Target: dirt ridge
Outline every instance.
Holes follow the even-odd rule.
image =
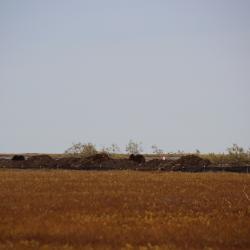
[[[187,155],[183,156],[178,159],[155,159],[147,161],[141,160],[134,160],[134,156],[129,158],[117,159],[111,158],[107,153],[99,153],[94,155],[83,158],[81,157],[72,157],[54,158],[48,155],[37,155],[24,159],[19,155],[10,159],[0,159],[0,168],[29,169],[57,169],[80,170],[130,170],[153,171],[164,171],[197,172],[228,172],[249,173],[250,169],[250,166],[213,166],[210,161],[202,158],[196,155]],[[143,155],[138,157],[142,159]]]

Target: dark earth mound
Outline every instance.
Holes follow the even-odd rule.
[[[56,160],[56,164],[57,168],[62,169],[70,169],[89,170],[105,170],[120,169],[118,170],[125,169],[135,169],[137,165],[133,162],[127,159],[112,159],[109,155],[104,153],[99,153],[101,154],[97,154],[87,157],[83,158],[75,157],[69,157],[63,158]]]
[[[145,163],[146,161],[144,156],[140,154],[132,154],[129,156],[129,160],[133,161],[139,164]]]
[[[98,154],[94,154],[96,155],[89,156],[85,158],[84,159],[85,162],[88,163],[100,163],[111,160],[111,159],[108,154],[104,153],[100,153]]]
[[[38,155],[29,157],[27,160],[20,160],[24,158],[15,156],[11,159],[0,159],[0,168],[34,169],[58,169],[81,170],[124,170],[167,171],[196,172],[210,172],[208,171],[217,172],[226,171],[231,172],[248,173],[250,169],[250,166],[212,166],[210,161],[202,158],[196,155],[186,155],[176,159],[171,158],[161,159],[154,159],[146,161],[144,155],[132,155],[128,158],[118,159],[111,158],[107,153],[100,153],[85,158],[79,157],[65,157],[56,159],[48,155]]]
[[[54,168],[56,165],[55,161],[51,156],[47,155],[35,155],[37,156],[33,156],[27,159],[27,166],[29,166],[33,168],[43,168],[44,166],[48,168]]]
[[[24,161],[25,159],[26,158],[22,155],[14,155],[12,158],[13,161]]]
[[[166,160],[158,159],[152,159],[154,160],[147,161],[145,164],[145,168],[148,170],[156,170],[167,171],[171,171],[174,165],[175,161],[171,159],[164,159]]]
[[[211,165],[211,163],[208,159],[204,159],[196,155],[186,155],[184,156],[183,156],[179,159],[176,161],[175,165],[186,166],[193,166],[202,167]]]
[[[48,155],[35,155],[37,156],[32,156],[28,158],[28,161],[33,162],[46,162],[55,160],[50,156]]]

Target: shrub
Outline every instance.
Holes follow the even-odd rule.
[[[244,149],[236,144],[233,144],[233,146],[228,148],[227,150],[228,152],[229,162],[233,165],[243,165],[249,163],[250,161],[248,153],[244,151]]]
[[[141,143],[133,142],[135,141],[130,140],[128,144],[126,146],[126,152],[128,152],[130,154],[138,154],[142,152],[143,151],[142,148]]]
[[[223,165],[221,166],[230,165],[238,166],[243,165],[250,165],[250,155],[249,151],[246,151],[241,147],[236,144],[233,144],[231,148],[230,146],[227,150],[228,153],[226,155],[225,153],[221,154],[216,154],[212,153],[205,156],[214,164],[217,165]]]
[[[81,143],[75,143],[77,144],[73,144],[70,148],[65,151],[65,154],[69,154],[69,155],[85,157],[91,156],[97,154],[98,152],[94,144],[90,143],[83,144]]]

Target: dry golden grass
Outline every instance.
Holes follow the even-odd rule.
[[[125,171],[93,172],[67,171],[58,171],[0,170],[0,249],[122,249],[250,249],[250,175],[236,174],[218,174],[157,173]]]

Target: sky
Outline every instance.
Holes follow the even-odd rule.
[[[173,152],[180,150],[192,152],[198,149],[202,152],[222,152],[235,143],[247,149],[250,144],[250,0],[129,0],[38,0],[0,0],[0,152],[27,152],[58,153],[63,152],[74,143],[80,142],[84,143],[91,142],[100,148],[115,143],[123,149],[130,139],[143,143],[144,152],[149,152],[151,145],[155,144],[164,151]]]

